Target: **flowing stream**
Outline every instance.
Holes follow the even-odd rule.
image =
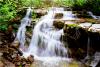
[[[54,57],[59,56],[57,57],[64,56],[64,58],[67,54],[67,50],[64,46],[64,45],[60,40],[60,38],[63,33],[63,29],[59,30],[58,30],[53,27],[53,23],[54,17],[53,19],[54,15],[54,11],[53,10],[49,10],[51,11],[48,11],[48,14],[42,17],[38,23],[36,25],[33,30],[33,34],[32,39],[29,46],[28,51],[24,52],[24,56],[26,57],[30,55],[30,54],[36,57]],[[58,11],[62,11],[60,10],[58,9]]]
[[[21,24],[18,30],[17,35],[15,39],[16,41],[17,39],[20,43],[20,48],[24,48],[25,40],[25,38],[26,26],[30,26],[31,20],[31,16],[30,18],[31,12],[32,11],[30,7],[27,9],[27,12],[25,16],[21,21]]]
[[[77,19],[76,15],[72,13],[74,12],[70,11],[64,11],[64,8],[58,8],[54,7],[50,9],[46,15],[40,18],[40,19],[35,26],[33,30],[33,33],[31,41],[28,48],[25,50],[24,51],[25,45],[24,46],[25,42],[25,38],[26,26],[30,25],[31,21],[30,15],[32,10],[31,9],[31,8],[28,9],[25,17],[21,20],[21,24],[18,30],[18,31],[17,35],[16,40],[17,38],[20,43],[20,49],[22,50],[23,54],[24,57],[26,58],[31,55],[33,55],[35,60],[37,60],[38,63],[39,60],[39,64],[37,63],[36,64],[38,65],[34,66],[33,64],[33,67],[70,67],[69,64],[66,64],[72,62],[72,59],[70,58],[68,58],[68,48],[65,48],[65,42],[64,44],[60,38],[61,38],[61,35],[65,34],[63,33],[63,29],[58,29],[53,26],[53,23],[55,19],[55,15],[58,13],[62,13],[63,14],[63,18],[62,16],[61,20],[73,20]],[[89,47],[89,45],[90,39],[88,39],[88,41],[87,50],[89,50],[90,45]],[[79,67],[77,63],[75,62],[73,67]],[[89,12],[90,16],[91,14],[93,18],[95,19],[97,19],[93,17],[95,16],[90,13],[92,12]],[[88,55],[88,51],[87,51],[87,55]],[[81,65],[80,67],[82,67]],[[60,66],[61,65],[63,66]]]
[[[58,66],[57,67],[60,65],[57,66],[57,63],[61,62],[63,59],[63,61],[67,61],[69,62],[72,60],[68,58],[67,53],[67,48],[65,48],[64,43],[60,40],[61,36],[61,35],[65,34],[63,33],[63,29],[56,29],[53,25],[53,21],[56,19],[54,18],[56,13],[62,13],[63,15],[64,16],[60,19],[65,20],[74,20],[75,18],[73,14],[72,15],[72,11],[64,11],[64,9],[62,8],[53,8],[49,10],[47,14],[48,15],[43,16],[36,25],[33,30],[33,35],[31,41],[27,50],[28,51],[24,51],[23,48],[24,47],[21,47],[23,52],[23,56],[27,58],[29,55],[33,55],[34,57],[34,59],[39,60],[45,63],[42,64],[48,65],[48,63],[51,65],[45,67],[54,67]],[[24,24],[22,22],[17,35],[18,35],[17,37],[19,40],[21,44],[19,45],[24,46],[25,40],[25,30],[26,32],[25,26],[28,25],[28,21],[25,21]],[[28,18],[23,18],[29,20],[30,20],[29,16]],[[20,39],[21,37],[22,39],[22,40]],[[22,36],[19,35],[21,34]],[[44,67],[46,66],[41,66]],[[23,19],[21,20],[23,21]],[[20,29],[21,27],[21,31]]]

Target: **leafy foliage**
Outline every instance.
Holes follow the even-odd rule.
[[[28,6],[39,7],[37,8],[41,7],[43,2],[41,1],[43,0],[20,0],[20,6],[23,6],[21,7],[25,6],[30,7]]]
[[[7,24],[3,25],[4,24],[0,25],[0,30],[2,31],[6,31],[8,26]]]
[[[79,6],[84,6],[84,4],[85,4],[87,0],[76,0],[74,4],[75,4]]]
[[[0,30],[5,31],[6,31],[9,24],[8,22],[16,16],[16,9],[17,5],[16,7],[16,2],[12,0],[1,0],[0,3]]]
[[[34,20],[37,16],[37,15],[33,10],[32,12],[32,17]]]
[[[100,0],[88,0],[86,4],[85,3],[85,8],[93,12],[94,14],[99,15],[100,15]],[[88,6],[88,7],[87,8],[87,6]]]
[[[8,4],[6,4],[0,8],[0,15],[3,17],[0,18],[2,22],[3,21],[7,21],[13,18],[15,17],[13,16],[17,13],[15,11],[10,9]]]
[[[2,2],[0,6],[0,22],[3,22],[8,21],[13,18],[14,18],[16,14],[16,9],[15,11],[16,7],[15,3],[11,1],[10,3],[8,0],[3,2]]]

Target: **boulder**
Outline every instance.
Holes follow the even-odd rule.
[[[87,32],[83,29],[77,24],[65,24],[64,29],[64,34],[63,38],[65,38],[63,40],[68,43],[69,52],[69,56],[72,57],[79,59],[80,59],[84,58],[86,54],[86,49],[87,51],[86,47],[87,49],[87,42],[88,36]],[[65,46],[66,46],[66,45],[65,44]]]
[[[56,28],[61,29],[64,27],[64,21],[60,20],[54,20],[53,22],[53,26]]]
[[[92,23],[86,22],[84,23],[80,23],[79,26],[86,30],[87,30],[91,27]]]
[[[59,19],[63,18],[63,13],[55,13],[54,19]]]
[[[89,29],[89,31],[93,32],[97,32],[100,33],[100,24],[93,24]]]
[[[93,51],[100,51],[100,24],[94,24],[88,29],[89,33],[90,43],[91,47],[95,50]]]
[[[18,40],[15,40],[11,45],[17,48],[18,48],[20,44]]]
[[[70,23],[71,22],[67,23],[65,21],[66,24],[64,26],[64,35],[61,37],[63,37],[63,41],[68,43],[68,45],[67,45],[69,49],[69,55],[70,57],[74,57],[79,59],[80,58],[81,59],[85,57],[87,53],[87,47],[88,49],[87,45],[90,45],[89,50],[89,55],[93,55],[96,51],[100,51],[100,24],[94,24],[87,22],[78,24]]]
[[[45,9],[34,9],[34,11],[37,15],[38,18],[39,16],[39,18],[44,15],[47,14],[47,10]]]
[[[30,64],[34,62],[34,56],[30,55],[27,59],[28,60]]]

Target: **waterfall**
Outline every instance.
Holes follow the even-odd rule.
[[[64,56],[64,58],[67,54],[67,50],[64,46],[64,45],[60,40],[60,38],[63,33],[63,29],[60,30],[54,29],[53,24],[54,17],[53,19],[54,15],[54,11],[52,10],[51,9],[48,13],[48,14],[41,18],[39,22],[38,22],[33,30],[33,34],[31,42],[29,46],[28,51],[27,53],[33,55],[39,56],[42,57],[46,57],[44,56],[49,57]],[[57,9],[56,10],[57,12]]]
[[[24,48],[25,40],[25,38],[26,26],[30,26],[31,21],[31,17],[30,14],[31,16],[31,11],[32,11],[30,7],[27,9],[27,12],[25,16],[21,21],[21,24],[18,30],[17,35],[15,39],[16,41],[17,39],[20,43],[20,48]]]
[[[55,16],[57,13],[59,13],[57,14],[61,13],[63,14],[62,18],[59,20],[65,21],[67,20],[71,22],[70,20],[74,20],[76,19],[75,14],[72,13],[72,11],[64,11],[64,8],[58,8],[54,7],[50,9],[46,15],[41,17],[37,23],[36,21],[36,24],[33,30],[32,38],[28,47],[27,50],[24,50],[25,46],[25,38],[26,26],[30,26],[31,21],[31,17],[30,17],[32,9],[31,11],[31,8],[27,9],[27,12],[25,17],[21,20],[21,24],[18,30],[18,32],[15,40],[18,40],[20,43],[20,47],[19,47],[20,49],[23,53],[23,57],[27,58],[28,56],[33,55],[35,60],[39,60],[48,63],[46,62],[50,63],[51,66],[49,67],[53,66],[51,67],[57,67],[55,66],[58,62],[63,61],[65,62],[66,61],[70,62],[71,60],[71,58],[68,58],[68,46],[66,49],[65,45],[69,46],[68,45],[68,44],[62,41],[64,40],[61,40],[61,36],[64,35],[63,29],[58,29],[53,26],[53,22],[58,19],[55,18]],[[48,64],[46,64],[47,66],[45,67],[48,67]]]
[[[63,33],[63,29],[56,29],[53,25],[53,21],[54,23],[55,18],[54,18],[56,13],[60,13],[64,14],[62,18],[62,20],[68,19],[66,20],[71,20],[75,19],[72,13],[72,11],[64,11],[64,9],[62,8],[53,8],[49,10],[47,14],[47,15],[44,16],[40,18],[40,19],[35,26],[33,30],[33,33],[31,41],[27,50],[28,51],[23,51],[23,55],[26,59],[29,55],[33,55],[34,57],[34,59],[36,59],[44,61],[49,61],[50,63],[52,57],[52,60],[57,61],[61,60],[65,60],[65,59],[69,61],[67,53],[67,48],[65,48],[65,44],[60,40],[61,36],[61,35],[65,34]]]

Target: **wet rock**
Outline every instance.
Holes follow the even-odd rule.
[[[16,55],[12,55],[12,58],[14,58],[12,62],[14,63],[22,61],[21,60],[21,58],[19,54],[14,54]]]
[[[79,26],[86,30],[87,30],[91,27],[92,23],[91,23],[85,22],[87,23],[80,23]]]
[[[63,13],[56,13],[54,17],[54,19],[59,19],[63,18]]]
[[[22,52],[17,49],[17,48],[13,46],[9,46],[5,49],[7,49],[7,51],[3,52],[3,57],[12,62],[16,60],[13,60],[19,56],[19,55],[22,56]]]
[[[11,45],[17,48],[18,48],[20,44],[18,40],[15,40]]]
[[[64,11],[71,11],[73,10],[69,7],[64,7]]]
[[[69,24],[65,24],[64,29],[64,34],[67,35],[73,39],[75,39],[76,41],[77,38],[80,34],[79,28],[80,30],[81,28],[76,24],[71,23]],[[78,35],[78,36],[77,36],[77,35]]]
[[[22,57],[22,52],[18,48],[19,47],[19,41],[18,40],[16,40],[12,44],[11,41],[9,42],[9,39],[8,38],[10,38],[8,37],[10,33],[6,33],[6,32],[0,32],[0,41],[1,41],[1,44],[0,44],[0,51],[1,53],[0,53],[0,59],[2,56],[5,59],[10,62],[10,63],[7,62],[7,67],[9,66],[9,67],[13,66],[13,67],[15,67],[14,64],[17,65],[16,67],[19,67],[20,65],[25,65],[27,63],[31,64],[33,62],[34,59],[34,57],[30,56],[28,60],[27,59],[23,60],[24,57]],[[10,63],[12,63],[10,66]],[[2,67],[1,65],[0,67]],[[12,36],[12,35],[11,35]],[[32,59],[31,59],[32,58]],[[27,61],[26,61],[27,60]],[[1,64],[1,63],[0,63]],[[12,64],[13,64],[13,65]],[[18,66],[19,65],[19,66]]]
[[[23,8],[19,8],[17,11],[17,15],[22,16],[20,17],[24,17],[26,13],[27,7],[21,7]]]
[[[34,59],[34,56],[30,55],[27,59],[30,63],[30,64],[33,63]]]
[[[100,24],[93,24],[89,29],[89,31],[93,32],[97,32],[100,33]]]
[[[77,24],[75,22],[71,21],[65,21],[65,24]]]
[[[80,18],[92,18],[92,17],[86,14],[77,14],[77,17]]]
[[[32,36],[32,34],[28,32],[26,32],[25,35],[29,38],[33,37]]]
[[[99,46],[100,48],[100,24],[94,24],[89,28],[88,32],[89,30],[90,43],[92,49],[94,49],[94,51],[100,51]]]
[[[74,24],[66,24],[64,28],[64,38],[63,36],[64,39],[63,40],[68,43],[69,52],[69,56],[72,57],[79,59],[80,59],[84,58],[86,54],[86,52],[87,48],[86,50],[87,46],[88,35],[86,31],[80,27],[78,26],[80,25]]]
[[[99,21],[94,19],[88,18],[80,18],[76,19],[78,23],[87,23],[87,22],[95,24],[93,23],[99,23]]]
[[[74,11],[75,14],[76,12],[77,17],[80,18],[93,18],[86,12],[88,11],[84,10],[82,11]]]
[[[81,18],[77,20],[80,22],[78,23],[82,23],[86,22],[86,20],[82,18]]]
[[[90,44],[91,46],[89,47],[93,49],[94,50],[89,52],[91,52],[95,51],[93,52],[98,51],[100,51],[100,34],[96,32],[89,32]]]
[[[33,11],[37,14],[37,18],[38,16],[39,18],[47,13],[47,10],[43,9],[36,9]]]
[[[0,41],[2,46],[2,44],[5,45],[12,42],[14,40],[14,36],[13,36],[12,32],[5,31],[7,32],[0,31]]]
[[[67,41],[69,49],[69,56],[75,58],[79,59],[83,59],[86,55],[87,51],[87,45],[90,45],[89,50],[89,55],[93,55],[96,51],[100,51],[99,46],[100,48],[100,24],[85,23],[81,23],[77,26],[79,26],[79,29],[76,25],[75,27],[75,24],[71,24],[70,26],[70,24],[66,24],[64,27],[64,34],[63,38],[65,39],[62,39],[66,42]],[[89,37],[89,42],[88,40]]]
[[[7,49],[7,51],[3,52],[3,58],[4,58],[10,62],[13,62],[11,63],[15,64],[16,67],[22,66],[26,67],[24,66],[29,66],[27,64],[31,65],[33,63],[34,59],[34,57],[30,55],[28,58],[24,58],[22,55],[22,53],[17,47],[13,46],[9,46],[5,49]]]
[[[34,60],[34,57],[30,55],[28,58],[21,57],[20,61],[14,62],[16,66],[21,66],[19,65],[26,67],[30,67]]]
[[[54,20],[53,22],[53,26],[56,28],[61,29],[64,27],[64,21],[58,20]]]

